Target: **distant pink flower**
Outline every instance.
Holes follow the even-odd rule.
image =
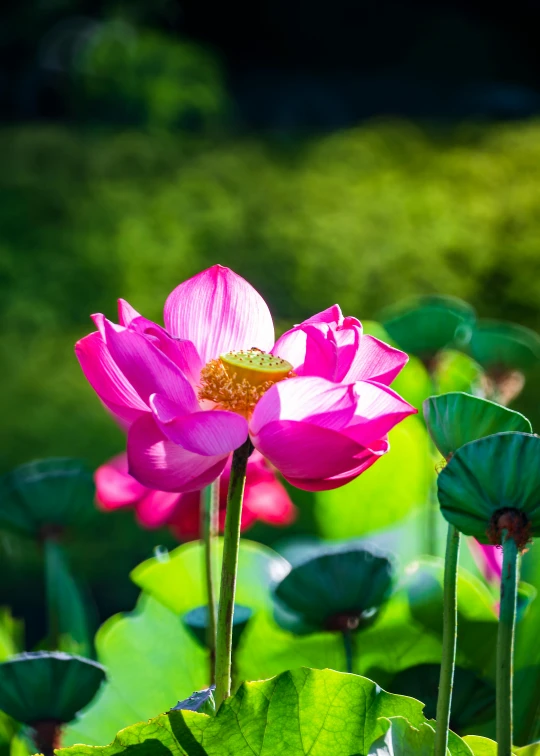
[[[470,537],[469,542],[471,551],[477,565],[481,571],[485,579],[489,582],[500,582],[502,571],[502,563],[503,557],[502,550],[496,546],[480,544],[476,539]]]
[[[98,505],[105,510],[134,507],[139,524],[149,529],[168,526],[181,541],[190,540],[199,537],[201,492],[175,493],[151,490],[136,481],[128,472],[127,454],[120,454],[97,469],[95,476]],[[242,512],[242,530],[248,528],[258,520],[274,525],[283,526],[291,524],[296,517],[296,509],[287,492],[261,454],[256,451],[249,457],[244,500]],[[230,459],[220,480],[220,531],[224,529],[227,492],[230,473]]]
[[[230,454],[248,439],[293,485],[306,490],[323,490],[338,487],[357,477],[389,449],[387,434],[396,424],[416,410],[387,386],[406,363],[407,355],[372,337],[362,335],[362,325],[354,318],[344,318],[337,304],[287,332],[274,345],[274,329],[268,306],[252,286],[229,269],[216,265],[179,285],[168,297],[164,311],[165,329],[139,315],[128,303],[119,300],[119,326],[100,315],[92,316],[99,330],[77,342],[76,353],[85,375],[107,408],[128,428],[129,473],[144,486],[163,491],[197,491],[218,477],[224,469]]]

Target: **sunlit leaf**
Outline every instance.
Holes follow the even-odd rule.
[[[141,720],[147,720],[170,708],[193,692],[206,686],[209,681],[208,656],[184,626],[179,615],[173,612],[154,599],[143,594],[134,613],[112,617],[100,629],[96,638],[97,655],[107,669],[108,679],[97,698],[64,733],[63,744],[79,742],[103,745],[109,742],[120,729]]]
[[[416,729],[423,725],[422,704],[416,700],[387,693],[366,678],[325,670],[300,669],[286,672],[273,679],[243,684],[234,696],[223,704],[215,718],[192,712],[173,711],[147,723],[140,723],[121,732],[110,746],[98,749],[77,745],[59,752],[61,756],[112,756],[123,753],[131,746],[144,743],[144,754],[162,756],[169,754],[188,756],[292,756],[346,756],[367,754],[371,745],[386,729],[380,718],[398,716],[406,718]]]
[[[417,728],[412,726],[404,717],[393,717],[387,720],[388,731],[375,741],[370,748],[368,756],[432,756],[434,751],[435,737],[434,723],[424,723]],[[472,752],[465,742],[453,733],[449,733],[448,753],[452,756],[472,756]]]
[[[182,614],[196,607],[204,605],[206,598],[205,592],[203,548],[201,542],[192,542],[183,545],[171,552],[168,559],[157,557],[147,560],[134,569],[131,575],[134,582],[146,592],[174,611]],[[282,578],[290,570],[290,565],[274,551],[257,543],[242,539],[240,546],[236,599],[238,603],[253,609],[262,609],[272,607],[272,602],[268,586]],[[219,538],[216,544],[216,567],[215,574],[218,579],[218,566],[221,562],[223,545],[223,539]]]

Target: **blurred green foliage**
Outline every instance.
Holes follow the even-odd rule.
[[[380,308],[409,295],[438,292],[463,297],[477,308],[481,316],[503,317],[540,330],[540,123],[457,127],[445,133],[398,122],[376,123],[326,137],[293,142],[243,140],[212,143],[188,136],[135,132],[85,133],[54,126],[28,127],[0,132],[3,169],[0,179],[0,277],[2,391],[0,410],[4,470],[36,456],[70,454],[97,464],[122,447],[122,435],[102,409],[80,372],[72,351],[74,341],[93,329],[87,315],[99,310],[114,318],[116,297],[123,296],[148,317],[160,320],[163,302],[175,284],[216,261],[230,266],[250,280],[266,297],[282,329],[337,301],[345,311],[361,318],[373,317]],[[517,408],[540,420],[534,375]]]
[[[119,19],[96,25],[80,48],[73,62],[70,98],[80,119],[102,123],[147,126],[152,129],[180,129],[202,133],[211,132],[223,124],[228,108],[228,99],[220,66],[214,56],[199,45],[166,36],[150,30],[138,29]]]

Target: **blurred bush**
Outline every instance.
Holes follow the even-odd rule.
[[[149,318],[160,320],[163,301],[176,284],[215,261],[231,266],[254,284],[267,299],[282,329],[337,301],[347,313],[371,319],[380,308],[408,295],[434,292],[457,295],[471,302],[482,316],[502,317],[540,330],[540,123],[457,127],[447,131],[424,129],[407,122],[369,124],[361,128],[306,141],[202,141],[192,136],[134,132],[86,133],[49,126],[0,131],[0,149],[4,158],[0,186],[0,283],[2,391],[0,402],[3,470],[40,455],[82,456],[95,466],[123,446],[122,434],[109,419],[82,376],[73,354],[73,342],[92,329],[88,314],[99,310],[114,318],[116,297],[124,297]],[[518,407],[539,423],[538,394],[533,375]],[[92,65],[114,71],[117,52],[104,46]],[[156,123],[168,124],[177,107],[162,104],[148,110]],[[116,81],[121,81],[121,52]]]
[[[72,83],[71,99],[80,118],[101,123],[144,126],[154,129],[181,129],[203,134],[213,131],[223,124],[228,108],[228,100],[220,67],[214,56],[199,45],[173,38],[150,30],[138,29],[123,21],[113,20],[93,24],[77,31],[79,40],[69,66]]]

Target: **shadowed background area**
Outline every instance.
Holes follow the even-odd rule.
[[[159,322],[165,297],[181,281],[215,262],[232,267],[256,286],[269,303],[280,331],[337,301],[346,313],[373,320],[381,308],[413,294],[453,294],[468,300],[482,317],[504,318],[540,330],[540,67],[535,35],[540,19],[540,6],[527,0],[500,7],[486,2],[272,2],[250,3],[51,0],[38,4],[25,0],[4,11],[0,57],[0,155],[0,286],[2,391],[0,402],[3,472],[30,459],[52,455],[78,456],[94,467],[121,450],[125,441],[84,380],[73,354],[73,343],[92,329],[88,314],[99,311],[114,319],[116,298],[124,297],[144,315]],[[74,548],[76,558],[91,577],[103,614],[132,605],[136,591],[125,575],[159,541],[172,544],[170,535],[139,532],[130,513],[109,515],[107,531]],[[41,591],[16,542],[2,535],[0,556],[20,577],[7,582],[0,599],[18,605],[17,593]],[[539,425],[538,369],[515,405]],[[107,559],[121,586],[101,570]]]

